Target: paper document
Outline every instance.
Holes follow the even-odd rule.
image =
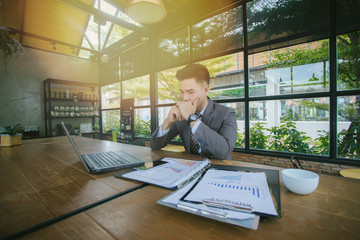
[[[145,182],[152,184],[158,185],[169,188],[177,187],[185,182],[205,168],[210,165],[210,159],[205,159],[202,161],[197,161],[181,159],[171,158],[165,158],[161,160],[167,163],[148,169],[144,170],[139,170],[124,174],[122,177]]]
[[[186,196],[185,201],[189,201],[193,202],[202,203],[208,206],[222,206],[226,209],[241,209],[277,216],[277,214],[264,172],[259,172],[255,173],[220,170],[209,169],[200,181],[190,193]]]
[[[199,177],[197,177],[197,178],[185,186],[180,189],[176,191],[172,194],[163,199],[163,202],[173,204],[177,206],[179,208],[186,209],[191,211],[198,212],[198,211],[204,214],[212,214],[216,216],[218,216],[229,219],[234,219],[241,220],[253,218],[256,216],[254,214],[244,213],[236,211],[218,209],[218,208],[209,207],[202,204],[197,204],[180,201],[180,200],[190,189],[195,183]]]

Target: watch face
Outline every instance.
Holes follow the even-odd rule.
[[[191,114],[188,119],[187,122],[189,124],[192,122],[197,120],[198,119],[196,114]]]
[[[191,121],[196,121],[197,120],[197,116],[195,114],[191,114],[189,118],[190,118]]]

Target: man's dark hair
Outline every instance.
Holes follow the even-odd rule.
[[[177,71],[175,77],[180,81],[187,79],[194,78],[199,83],[205,82],[208,86],[210,82],[210,76],[209,72],[206,67],[200,64],[190,64],[188,65],[182,69]]]

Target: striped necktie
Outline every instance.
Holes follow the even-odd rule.
[[[193,138],[193,134],[190,128],[190,150],[192,154],[199,154],[198,149],[198,142]],[[202,116],[201,114],[196,112],[195,114],[199,117],[197,118],[201,118]]]

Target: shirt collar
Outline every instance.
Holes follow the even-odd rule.
[[[208,105],[208,102],[207,105],[199,112],[202,116],[203,115]]]

